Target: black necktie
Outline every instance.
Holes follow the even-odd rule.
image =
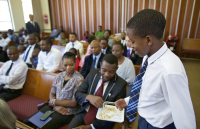
[[[24,61],[25,63],[28,56],[29,52],[31,48],[30,46],[25,56]]]
[[[74,42],[72,42],[72,48],[74,48]]]
[[[12,62],[11,64],[5,75],[8,76],[13,64]]]
[[[92,63],[91,69],[95,68],[96,60],[96,56]]]

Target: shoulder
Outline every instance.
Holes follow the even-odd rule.
[[[91,69],[89,74],[87,75],[92,75],[90,74],[94,75],[98,73],[100,73],[100,69],[99,68],[97,69]],[[94,77],[93,75],[92,77]]]
[[[181,61],[178,56],[177,56],[172,52],[168,49],[166,53],[166,54],[163,55],[163,57],[161,57],[160,62],[164,68],[164,69],[166,72],[166,74],[182,74],[184,72],[185,74],[185,70],[183,65]]]
[[[61,51],[57,49],[52,47],[53,48],[51,48],[53,53],[57,54],[62,55]]]
[[[79,81],[83,81],[84,79],[84,78],[79,72],[75,71],[75,78]]]
[[[84,46],[83,45],[80,41],[76,40],[76,43],[80,45],[80,46]]]
[[[17,64],[19,64],[19,66],[24,68],[28,69],[28,67],[26,63],[19,57],[18,62],[17,60]]]
[[[116,76],[116,84],[118,84],[122,86],[127,84],[127,82],[126,81],[116,74],[117,78]]]
[[[85,60],[86,60],[90,58],[92,58],[92,54],[91,54],[87,56],[86,55]]]
[[[126,56],[125,58],[125,62],[130,65],[133,65],[132,61],[128,58]]]

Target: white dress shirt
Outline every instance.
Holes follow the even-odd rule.
[[[145,73],[142,79],[143,79],[139,97],[138,110],[139,115],[146,119],[146,121],[155,127],[162,128],[174,122],[176,129],[196,129],[196,122],[193,107],[191,100],[188,84],[188,79],[183,65],[179,58],[167,48],[165,43],[158,51],[148,58],[148,65]],[[128,105],[129,97],[125,98],[126,103]],[[143,59],[143,64],[147,57],[146,55]]]
[[[61,69],[61,66],[62,54],[59,50],[52,47],[51,48],[51,49],[47,55],[46,50],[45,52],[41,51],[40,52],[38,56],[38,61],[37,68],[35,69],[40,70],[44,70],[42,69],[48,70],[45,72],[56,72]]]
[[[93,55],[93,61],[95,58],[96,57],[96,60],[94,68],[96,69],[97,67],[98,62],[101,55],[101,51],[100,54],[96,56],[94,54]]]
[[[8,36],[5,40],[3,37],[0,41],[0,47],[3,47],[4,48],[9,45],[9,44],[11,40]]]
[[[121,43],[122,43],[124,47],[126,42],[126,41],[121,39]]]
[[[28,21],[34,26],[35,28],[35,24],[34,21]]]
[[[102,83],[102,75],[98,83],[94,93],[93,96],[95,94],[101,85]],[[103,91],[103,95],[101,96],[103,96],[109,83],[109,81],[104,83]],[[86,110],[88,113],[90,106],[90,105],[89,105]],[[94,129],[96,128],[92,125],[94,124],[89,124],[93,127],[91,128]],[[89,101],[84,101],[87,102]]]
[[[129,53],[130,51],[130,55],[131,55],[133,48],[127,47],[127,51],[130,50]]]
[[[79,50],[80,55],[81,59],[84,55],[84,51],[83,44],[77,40],[74,42],[74,48]],[[72,43],[73,42],[69,42],[66,46],[65,48],[65,52],[68,52],[72,47],[73,49]]]
[[[5,76],[6,73],[9,68],[10,68],[12,61],[10,60],[4,63],[0,69],[0,84],[5,84],[4,88],[7,89],[5,88],[12,89],[22,89],[26,79],[28,68],[27,66],[21,58],[18,58],[18,60],[14,61],[11,69],[8,75],[9,76]]]
[[[26,60],[25,63],[30,64],[32,64],[30,60],[30,57],[32,57],[32,54],[36,44],[32,45],[30,45],[26,48],[26,52],[25,50],[23,61],[24,60],[29,49],[31,47],[30,51],[29,52]]]
[[[133,64],[131,60],[126,57],[125,58],[124,62],[120,65],[118,67],[117,72],[116,70],[117,75],[124,79],[125,81],[129,83],[134,82],[135,78],[135,69]]]
[[[106,54],[107,46],[105,49],[101,49],[102,53],[105,54]]]
[[[24,53],[23,53],[18,56],[23,60],[24,58]]]

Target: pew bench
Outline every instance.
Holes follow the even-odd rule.
[[[39,71],[34,69],[29,68],[27,75],[26,81],[23,88],[22,93],[18,98],[12,100],[7,102],[10,107],[12,111],[20,122],[21,120],[22,122],[33,114],[38,111],[37,106],[39,104],[44,102],[44,101],[49,99],[49,94],[54,80],[57,74],[53,73],[48,73],[43,71]],[[62,128],[66,129],[67,125],[66,126],[59,128],[62,129]]]
[[[39,104],[49,99],[49,94],[54,80],[57,74],[53,73],[48,73],[43,71],[39,71],[34,69],[29,68],[27,75],[26,81],[23,88],[22,95],[19,96],[19,97],[8,102],[7,102],[10,107],[12,111],[16,116],[19,121],[23,121],[33,114],[38,111],[37,106]],[[122,123],[116,123],[113,129],[120,129],[124,126],[124,122]],[[134,65],[135,69],[135,74],[137,75],[140,69],[140,66],[136,65]],[[60,129],[66,129],[68,125],[68,124],[64,126],[59,128]],[[3,64],[3,62],[0,62],[0,68]]]

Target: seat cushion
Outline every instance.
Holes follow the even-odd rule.
[[[36,112],[38,111],[37,106],[39,104],[44,102],[44,100],[36,98],[36,97],[31,96],[23,94],[21,95],[17,98],[7,102],[7,103],[10,107],[12,111],[15,115],[19,121],[23,121],[32,115]]]

